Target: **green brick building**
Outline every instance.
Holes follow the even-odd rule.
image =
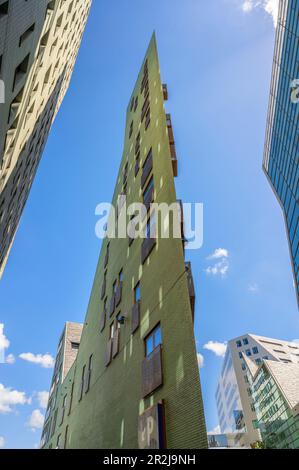
[[[134,202],[144,202],[147,208],[144,225],[156,227],[155,236],[140,238],[106,238],[103,242],[84,325],[65,329],[60,342],[41,443],[41,448],[133,448],[207,448],[207,440],[194,334],[194,304],[195,296],[190,263],[185,261],[184,238],[159,238],[159,217],[152,211],[150,203],[176,203],[174,178],[177,174],[177,160],[170,116],[165,113],[164,102],[167,98],[167,87],[161,83],[156,41],[153,35],[127,109],[124,149],[112,204],[119,209],[119,195],[126,195],[128,205]]]

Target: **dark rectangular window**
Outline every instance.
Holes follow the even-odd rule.
[[[9,1],[6,1],[0,4],[0,18],[8,14],[9,5]]]
[[[71,342],[71,348],[74,350],[78,350],[80,345],[80,343],[76,342]]]

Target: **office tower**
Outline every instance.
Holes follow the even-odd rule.
[[[194,294],[191,265],[185,262],[183,232],[179,237],[161,238],[159,218],[151,203],[176,203],[174,176],[178,172],[174,139],[170,115],[165,114],[164,102],[167,98],[167,87],[161,83],[155,36],[153,35],[127,109],[125,144],[112,203],[120,220],[124,201],[122,196],[127,195],[127,206],[133,203],[143,203],[146,208],[142,224],[146,229],[146,237],[104,238],[82,334],[77,358],[64,380],[50,396],[48,414],[43,431],[42,444],[44,448],[64,447],[69,448],[207,448],[207,441],[193,327],[194,311]],[[174,206],[179,210],[180,204]]]
[[[299,51],[298,47],[299,33],[299,4],[297,0],[281,0],[280,5],[275,47],[267,125],[263,165],[264,171],[280,204],[283,211],[292,262],[295,288],[297,295],[297,301],[299,302],[299,201],[299,186],[298,145],[299,139],[298,124],[299,102]]]
[[[293,343],[250,334],[246,334],[230,341],[228,343],[221,374],[216,393],[216,398],[220,428],[222,433],[244,433],[243,443],[248,447],[255,442],[261,440],[261,434],[258,425],[258,420],[252,395],[253,391],[250,382],[250,367],[253,362],[258,367],[266,360],[275,361],[284,364],[299,364],[299,346]]]
[[[28,197],[31,186],[54,119],[58,111],[68,87],[91,5],[91,0],[43,0],[35,1],[13,0],[6,1],[0,0],[0,72],[1,90],[5,89],[4,103],[0,103],[0,277],[4,270],[24,206]]]
[[[261,367],[251,363],[251,359],[247,358],[250,381],[253,394],[254,405],[256,410],[258,426],[261,432],[262,440],[266,448],[285,449],[283,448],[299,449],[299,364],[268,360],[263,361]]]

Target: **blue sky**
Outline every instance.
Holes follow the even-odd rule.
[[[122,151],[126,106],[152,32],[156,30],[163,80],[168,84],[169,102],[165,105],[172,115],[179,162],[179,176],[176,181],[178,197],[186,201],[204,203],[204,244],[201,250],[186,252],[192,262],[197,294],[195,327],[198,350],[204,359],[201,376],[208,430],[218,425],[214,395],[222,360],[223,342],[246,332],[292,340],[299,337],[299,321],[283,219],[281,211],[261,169],[275,30],[270,8],[277,2],[264,0],[258,7],[255,1],[231,0],[152,0],[95,0],[92,9],[70,88],[54,125],[26,206],[0,288],[0,319],[6,339],[6,355],[13,354],[16,362],[0,366],[0,445],[9,448],[32,448],[39,442],[45,396],[38,393],[49,389],[52,372],[50,355],[54,357],[58,339],[66,320],[83,321],[86,310],[100,247],[94,231],[96,221],[95,208],[99,202],[111,200]],[[203,347],[210,341],[221,343],[209,350]],[[218,258],[206,259],[219,248]]]

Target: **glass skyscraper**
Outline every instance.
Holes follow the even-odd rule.
[[[297,300],[299,304],[299,188],[298,184],[299,174],[298,158],[299,148],[298,122],[299,106],[299,0],[280,0],[279,11],[270,94],[263,168],[283,210],[286,225],[293,268],[294,280],[297,296]]]

